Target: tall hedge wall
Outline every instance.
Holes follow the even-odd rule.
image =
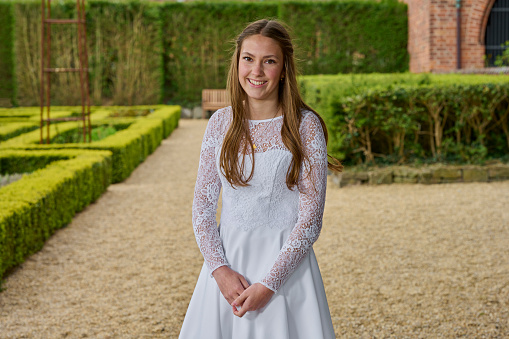
[[[14,17],[12,12],[13,8],[12,3],[0,2],[0,83],[0,101],[1,99],[0,105],[9,106],[12,104],[16,104],[15,98],[16,84],[14,69],[14,56],[13,39]]]
[[[159,3],[144,1],[119,2],[100,0],[89,0],[87,4],[87,29],[91,93],[93,104],[154,104],[162,101],[177,103],[200,103],[201,88],[225,88],[226,73],[233,45],[231,41],[246,23],[264,17],[279,18],[288,23],[293,32],[294,40],[301,51],[296,55],[302,60],[298,63],[304,74],[350,72],[400,72],[408,69],[406,5],[394,0],[359,0],[304,2],[289,1],[268,3],[232,2]],[[3,95],[15,97],[21,106],[38,105],[40,71],[40,1],[26,0],[0,0],[2,7],[10,10],[1,12],[0,39],[0,60],[12,60],[2,54],[12,52],[17,63],[0,70],[1,84],[7,83]],[[52,65],[59,67],[73,66],[77,59],[77,49],[73,47],[77,37],[74,25],[52,25]],[[78,74],[64,73],[52,77],[52,105],[79,105],[79,85]],[[75,18],[75,1],[65,0],[52,5],[52,17]],[[17,78],[9,80],[8,74],[18,74]]]
[[[163,39],[164,43],[165,79],[165,97],[178,102],[187,101],[200,101],[201,88],[224,88],[226,84],[226,74],[233,46],[232,42],[238,32],[244,27],[245,23],[268,17],[277,17],[277,4],[251,3],[168,3],[161,6],[161,13],[164,30]]]
[[[156,4],[136,2],[119,3],[91,0],[86,3],[87,33],[87,44],[90,72],[90,92],[92,103],[100,105],[105,102],[124,105],[129,105],[160,102],[162,98],[163,74],[161,39],[161,24],[159,20],[159,8]],[[17,100],[21,106],[35,106],[39,104],[41,49],[41,9],[40,2],[24,1],[15,3],[13,12],[16,19],[14,30],[14,52],[18,77],[17,82],[18,89]],[[52,67],[78,67],[77,29],[75,25],[51,25],[51,59],[50,63]],[[80,104],[80,88],[79,73],[52,74],[51,95],[52,105],[71,105]],[[52,18],[76,18],[76,3],[71,1],[65,1],[52,5]],[[0,26],[0,32],[4,29]]]
[[[89,65],[93,71],[91,78],[91,93],[94,103],[101,104],[106,99],[110,99],[115,104],[122,105],[159,104],[163,98],[164,70],[163,65],[162,30],[164,26],[160,20],[161,9],[156,3],[144,2],[130,2],[122,3],[100,0],[96,1],[92,0],[87,15],[87,27],[89,46]]]
[[[293,29],[297,51],[297,56],[301,61],[299,65],[303,74],[369,73],[374,72],[402,72],[408,70],[409,56],[406,51],[407,45],[407,7],[396,1],[383,1],[379,3],[363,1],[322,2],[318,4],[314,2],[289,2],[281,5],[279,17]]]

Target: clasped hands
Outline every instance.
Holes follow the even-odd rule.
[[[242,275],[226,266],[222,266],[214,270],[212,274],[216,281],[221,292],[227,301],[232,307],[233,314],[241,318],[247,311],[254,311],[263,308],[268,303],[274,292],[263,285],[259,283],[257,283],[250,285]],[[240,310],[236,308],[240,306]]]

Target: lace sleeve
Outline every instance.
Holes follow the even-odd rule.
[[[314,113],[309,112],[304,117],[300,130],[304,153],[308,157],[309,163],[304,162],[300,173],[298,186],[299,192],[299,198],[298,221],[281,249],[273,267],[261,282],[266,287],[276,292],[297,267],[312,247],[313,243],[317,240],[321,230],[327,180],[327,152],[324,134],[319,120]]]
[[[222,266],[229,265],[225,256],[224,251],[217,226],[216,215],[217,204],[221,188],[221,182],[217,170],[215,152],[217,147],[219,147],[220,127],[220,115],[217,111],[209,121],[207,127],[202,143],[198,173],[195,187],[192,211],[192,217],[193,227],[197,243],[206,263],[207,266],[211,273],[216,269]]]

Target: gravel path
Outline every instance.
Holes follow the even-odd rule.
[[[338,338],[370,338],[397,337],[401,338],[456,337],[499,338],[509,337],[509,182],[483,184],[358,186],[339,189],[329,186],[322,234],[315,248],[322,272],[335,328]],[[203,261],[195,242],[191,224],[191,205],[201,140],[206,122],[198,120],[181,120],[179,128],[123,183],[112,185],[98,201],[76,216],[70,225],[56,233],[42,249],[6,278],[0,298],[0,338],[176,338]]]

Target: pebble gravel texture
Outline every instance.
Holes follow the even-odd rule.
[[[509,182],[468,184],[352,186],[340,189],[329,183],[322,233],[315,247],[323,277],[337,338],[509,338]],[[76,216],[70,224],[53,235],[42,250],[33,255],[5,278],[0,295],[0,338],[177,338],[192,293],[203,261],[195,241],[191,223],[191,208],[199,156],[199,148],[207,122],[199,120],[181,120],[179,128],[122,183],[111,185],[103,196]]]

